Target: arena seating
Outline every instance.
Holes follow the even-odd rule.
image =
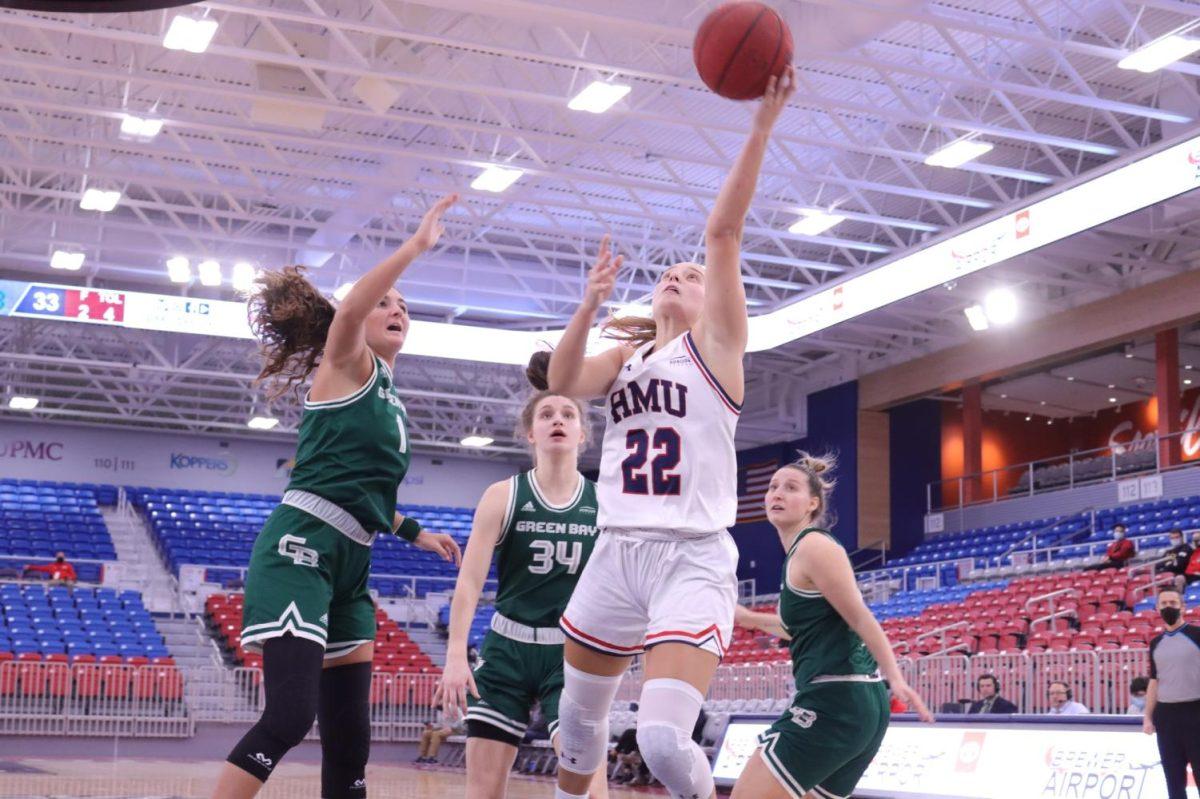
[[[147,663],[154,659],[171,657],[162,638],[137,591],[118,591],[108,588],[92,588],[1,583],[0,591],[0,653],[11,653],[16,659],[61,662]]]
[[[1040,491],[1071,485],[1077,485],[1113,479],[1115,458],[1115,474],[1122,475],[1154,469],[1156,465],[1156,454],[1153,448],[1120,453],[1112,457],[1103,455],[1066,462],[1035,466],[1033,472],[1034,489]],[[1026,470],[1021,472],[1018,482],[1008,492],[1013,495],[1025,494],[1029,491],[1030,473]]]
[[[377,628],[373,666],[375,671],[402,673],[437,674],[441,671],[397,623],[388,617],[384,610],[376,608]],[[262,667],[262,655],[244,651],[240,643],[244,594],[212,594],[206,601],[205,608],[207,622],[212,633],[223,646],[234,664],[249,667]]]
[[[221,492],[204,492],[136,487],[127,490],[133,504],[143,512],[155,534],[161,556],[176,575],[183,564],[233,567],[227,570],[211,569],[209,576],[210,581],[222,583],[238,577],[236,569],[247,566],[255,537],[279,500],[278,496]],[[451,589],[457,572],[454,566],[415,548],[394,536],[386,535],[377,539],[374,548],[372,571],[370,586],[384,596],[407,595],[415,589],[415,596],[424,596],[427,592]],[[428,530],[452,534],[462,545],[469,534],[472,512],[464,507],[400,506],[399,512],[419,518]]]
[[[17,480],[0,481],[0,568],[10,569],[19,574],[26,563],[49,561],[58,550],[64,551],[74,566],[81,581],[94,582],[100,580],[101,570],[99,563],[79,563],[80,560],[112,560],[116,558],[113,542],[98,509],[99,505],[116,503],[116,489],[112,486]]]

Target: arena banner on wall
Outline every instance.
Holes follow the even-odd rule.
[[[1140,723],[1105,723],[1098,717],[1088,724],[991,723],[968,724],[945,722],[930,725],[894,720],[876,757],[858,785],[854,796],[903,799],[930,798],[947,799],[1165,799],[1166,793],[1155,737],[1143,735]],[[720,785],[732,785],[757,747],[757,737],[774,719],[735,717],[730,723],[714,761],[714,777]],[[1189,799],[1199,799],[1193,781],[1189,788]]]

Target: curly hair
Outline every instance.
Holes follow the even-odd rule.
[[[256,280],[247,308],[251,329],[259,341],[264,364],[255,382],[269,384],[268,395],[273,399],[291,390],[298,390],[316,368],[321,357],[335,312],[334,305],[304,277],[304,267],[290,266],[277,271],[262,272]]]

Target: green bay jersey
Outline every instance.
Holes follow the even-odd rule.
[[[801,532],[784,559],[779,611],[783,625],[791,637],[789,646],[797,690],[802,690],[816,679],[821,677],[876,674],[878,665],[860,638],[826,599],[817,591],[800,590],[790,584],[787,577],[788,563],[800,541],[807,535],[814,534],[832,536],[828,531],[810,528]]]
[[[565,506],[557,507],[549,503],[538,486],[534,470],[512,476],[510,484],[508,506],[496,550],[499,587],[496,602],[497,611],[510,619],[531,627],[556,627],[594,546],[598,530],[596,525],[597,505],[594,483],[579,475],[578,490]]]
[[[344,398],[319,402],[305,401],[294,468],[287,489],[306,491],[328,500],[350,513],[368,532],[377,533],[392,530],[397,488],[408,470],[410,458],[405,407],[395,392],[391,370],[381,359],[373,356],[373,370],[370,378],[359,390]]]

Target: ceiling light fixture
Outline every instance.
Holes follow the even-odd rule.
[[[989,320],[992,324],[1001,325],[1009,324],[1015,320],[1018,314],[1019,303],[1016,294],[1009,288],[999,288],[991,291],[985,296],[983,306]]]
[[[844,216],[817,209],[806,209],[799,212],[803,215],[788,228],[789,232],[797,235],[810,236],[817,236],[828,231],[845,220]]]
[[[504,167],[497,165],[489,165],[474,179],[470,185],[472,189],[495,193],[503,192],[511,186],[525,173],[523,169]]]
[[[122,196],[122,192],[115,190],[104,190],[96,188],[86,188],[79,203],[81,210],[93,210],[101,212],[111,212],[119,202]]]
[[[168,276],[171,282],[180,284],[187,283],[192,279],[190,264],[189,260],[185,257],[181,256],[174,256],[166,261]]]
[[[52,254],[50,264],[53,269],[72,271],[77,271],[81,269],[85,259],[85,254],[82,252],[62,250],[55,250]]]
[[[252,429],[263,430],[270,430],[277,426],[279,422],[277,418],[259,415],[253,417],[246,422],[247,426]]]
[[[960,139],[943,147],[926,157],[924,164],[931,166],[950,168],[956,168],[989,152],[994,148],[994,144],[976,139]]]
[[[1113,397],[1109,397],[1108,400],[1109,403],[1115,403],[1117,402],[1117,398]]]
[[[8,403],[8,408],[16,410],[33,410],[38,406],[39,402],[38,398],[25,396],[12,396]]]
[[[1146,45],[1121,59],[1118,63],[1118,68],[1149,73],[1157,71],[1200,50],[1200,39],[1193,39],[1178,35],[1168,35]]]
[[[252,263],[241,261],[235,263],[232,269],[231,281],[231,285],[236,291],[243,292],[250,292],[256,277],[256,271]]]
[[[201,262],[197,266],[200,282],[202,285],[211,287],[220,286],[222,281],[221,267],[217,261],[209,259]]]
[[[597,81],[593,81],[570,100],[568,104],[568,109],[598,114],[606,112],[614,105],[630,93],[632,87],[628,85]]]
[[[164,123],[162,119],[125,114],[122,119],[120,130],[123,137],[145,140],[152,139],[160,133]]]
[[[983,331],[988,329],[989,325],[986,313],[981,305],[975,304],[964,309],[964,313],[971,328],[976,331]]]
[[[459,442],[463,447],[474,448],[482,448],[490,445],[495,441],[492,437],[474,434],[463,437]]]
[[[172,20],[163,41],[163,46],[168,49],[185,51],[198,54],[207,51],[218,27],[216,19],[199,19],[183,15],[177,15]]]

